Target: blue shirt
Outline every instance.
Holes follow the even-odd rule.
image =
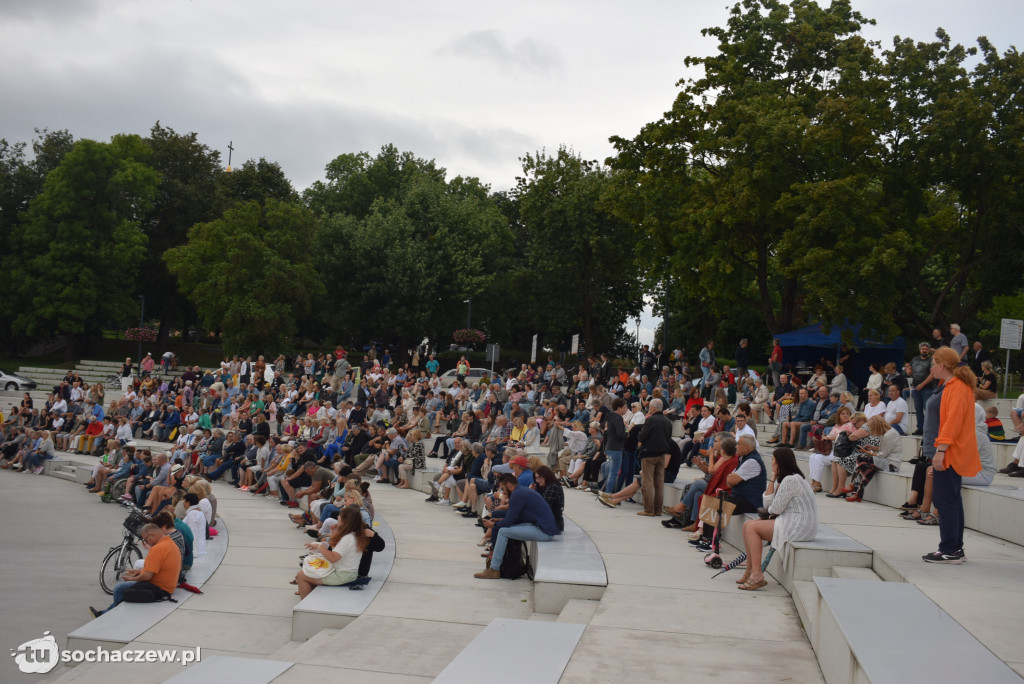
[[[559,534],[559,530],[550,506],[540,494],[526,486],[519,485],[513,491],[509,500],[509,507],[504,518],[500,519],[494,526],[495,533],[501,527],[509,527],[519,524],[533,524],[546,534],[553,536]]]
[[[529,488],[534,482],[534,478],[533,471],[529,469],[525,469],[522,474],[518,477],[519,488]]]
[[[436,373],[439,367],[439,363],[436,359],[428,360],[425,366],[426,370],[432,375]]]

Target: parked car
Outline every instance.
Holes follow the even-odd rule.
[[[37,382],[18,375],[5,369],[0,368],[0,388],[6,391],[25,391],[37,389]]]
[[[484,376],[491,377],[492,375],[491,370],[484,368],[477,368],[471,367],[468,374],[465,379],[468,386],[471,387]],[[451,386],[457,379],[457,373],[455,369],[451,369],[440,376],[440,383],[442,387],[446,388]]]

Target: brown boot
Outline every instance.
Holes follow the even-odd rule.
[[[484,571],[474,574],[474,578],[485,579],[500,579],[500,571],[489,567]]]

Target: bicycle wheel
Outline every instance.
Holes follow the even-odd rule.
[[[112,594],[114,588],[120,581],[124,572],[134,566],[135,561],[142,559],[142,552],[132,543],[126,543],[118,547],[112,548],[104,560],[100,575],[101,586],[106,593]]]

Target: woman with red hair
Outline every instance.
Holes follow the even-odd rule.
[[[960,356],[949,347],[942,347],[932,355],[932,376],[941,383],[926,405],[922,447],[924,458],[930,458],[932,465],[933,503],[939,514],[940,540],[938,551],[923,555],[923,561],[934,563],[959,564],[964,560],[963,542],[964,516],[961,490],[962,478],[975,476],[982,469],[974,429],[974,415],[976,376],[967,365],[960,365]]]

